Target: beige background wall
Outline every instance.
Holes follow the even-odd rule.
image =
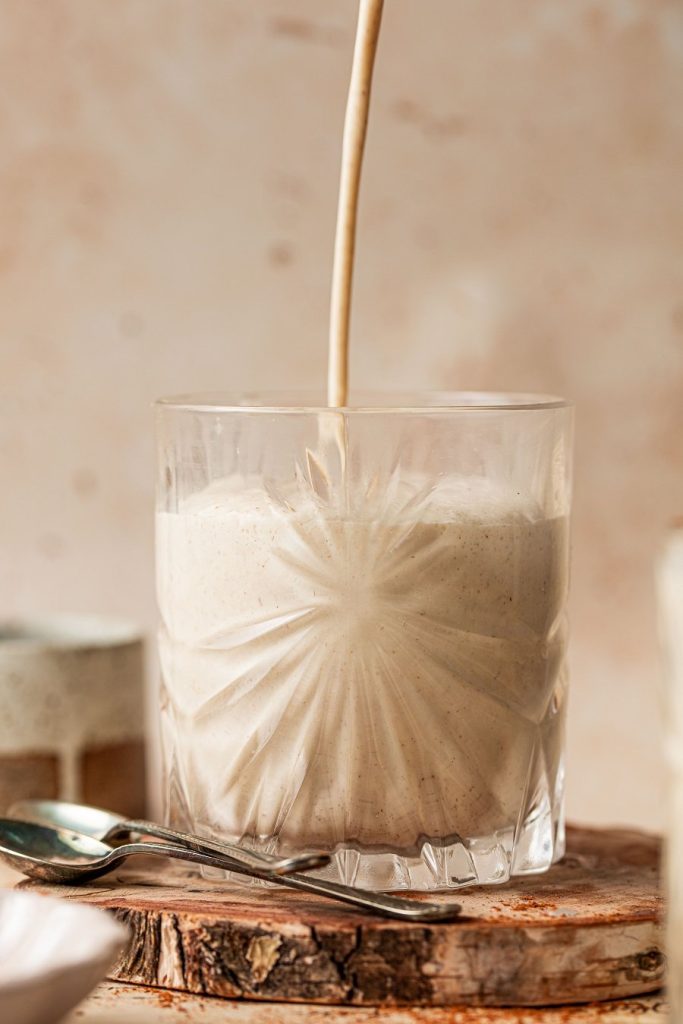
[[[328,288],[342,116],[355,16],[353,0],[0,0],[0,608],[4,613],[63,608],[120,612],[153,626],[151,515],[153,476],[150,402],[158,393],[211,388],[317,387],[324,379]],[[387,0],[365,177],[354,325],[353,381],[372,387],[549,389],[575,398],[578,410],[569,804],[575,818],[660,824],[661,804],[652,561],[662,524],[683,506],[683,8],[677,0]]]

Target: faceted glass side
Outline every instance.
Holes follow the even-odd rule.
[[[562,857],[565,851],[564,788],[564,772],[562,758],[552,766],[545,761],[540,730],[529,773],[529,783],[523,794],[517,824],[489,835],[470,837],[445,844],[424,841],[417,853],[409,855],[376,851],[366,852],[350,846],[336,849],[329,867],[316,873],[320,877],[374,890],[438,891],[470,885],[503,883],[513,876],[541,873]],[[222,831],[209,828],[192,816],[171,748],[167,753],[167,820],[174,827],[187,831],[195,831],[214,839],[229,838],[267,853],[279,853],[283,848],[273,836],[259,842],[249,835],[226,835]],[[226,879],[242,884],[258,886],[264,884],[241,875],[210,869],[201,869],[205,877]],[[560,731],[564,728],[564,707],[559,702],[552,714]]]
[[[169,822],[215,839],[228,838],[272,854],[327,849],[334,857],[323,876],[374,889],[442,889],[544,870],[564,852],[563,796],[567,555],[564,427],[547,416],[533,426],[525,449],[512,468],[506,449],[517,429],[476,428],[479,449],[474,469],[453,456],[464,435],[447,423],[424,428],[435,442],[427,451],[418,431],[406,440],[405,424],[385,426],[385,451],[348,420],[345,459],[335,459],[334,431],[316,424],[316,439],[305,446],[294,436],[284,469],[229,464],[231,447],[258,453],[264,434],[249,439],[250,424],[233,423],[234,437],[217,416],[217,440],[201,422],[202,446],[190,445],[192,474],[204,460],[206,472],[161,507],[157,523],[163,740]],[[288,430],[286,418],[272,428]]]

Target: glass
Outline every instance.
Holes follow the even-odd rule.
[[[665,660],[665,751],[668,773],[668,823],[665,861],[668,895],[667,928],[667,983],[672,1023],[677,1024],[683,1023],[683,877],[681,871],[681,860],[683,856],[683,522],[679,528],[671,530],[658,562],[657,582],[660,631]]]
[[[157,404],[159,460],[157,551],[165,788],[169,823],[212,837],[225,837],[271,852],[334,851],[329,877],[375,889],[443,889],[463,883],[489,883],[545,869],[564,852],[563,774],[572,410],[561,400],[539,396],[464,393],[411,396],[358,396],[351,407],[332,411],[309,396],[189,396]]]

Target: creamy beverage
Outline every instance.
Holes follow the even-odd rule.
[[[547,519],[528,501],[481,478],[446,479],[435,490],[413,476],[342,514],[299,487],[273,494],[242,480],[221,480],[189,499],[177,513],[161,513],[158,525],[159,598],[164,626],[161,649],[168,698],[167,721],[174,736],[176,768],[204,829],[263,842],[276,836],[281,848],[353,846],[365,850],[417,851],[424,839],[443,843],[515,828],[534,755],[544,760],[552,780],[558,773],[562,729],[560,668],[564,650],[563,604],[566,590],[566,519]]]

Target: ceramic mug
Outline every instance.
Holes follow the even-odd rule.
[[[16,800],[34,798],[57,798],[97,805],[135,818],[145,813],[144,683],[144,647],[141,633],[128,623],[105,617],[59,615],[37,620],[0,621],[0,815]]]

